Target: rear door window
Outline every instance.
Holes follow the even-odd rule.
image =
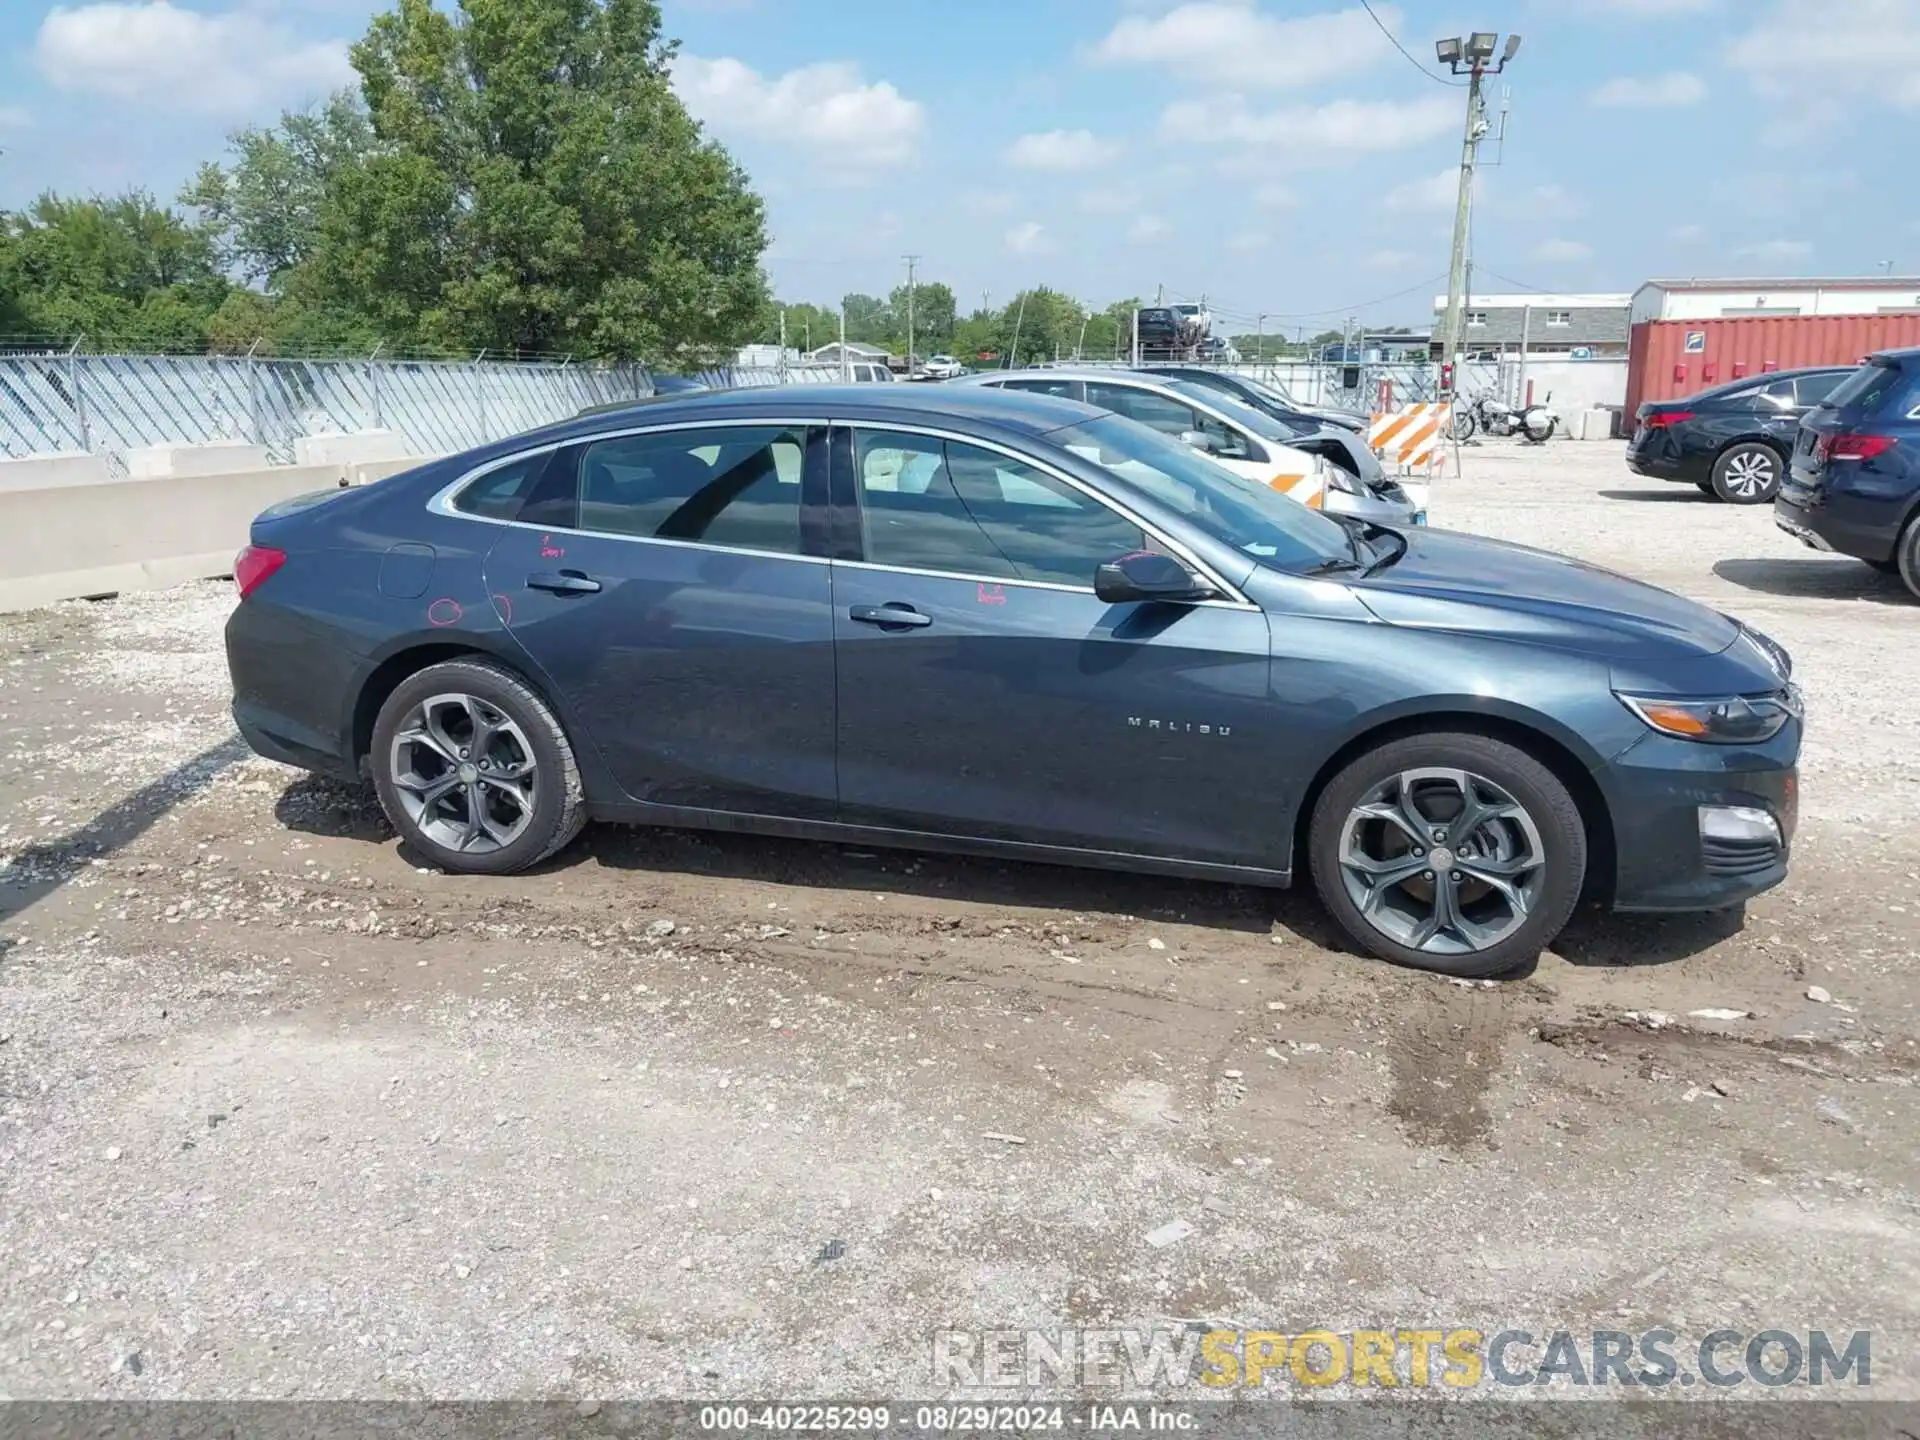
[[[1175,438],[1200,428],[1200,417],[1192,407],[1157,393],[1117,384],[1089,382],[1087,386],[1087,403],[1115,412]]]
[[[529,499],[548,465],[554,460],[554,451],[544,451],[538,454],[515,459],[487,472],[460,491],[453,501],[454,508],[464,513],[490,519],[510,521],[518,518],[522,507]]]
[[[1810,408],[1823,403],[1841,381],[1848,377],[1840,373],[1829,372],[1797,377],[1793,381],[1797,405],[1803,408]]]
[[[616,437],[587,444],[581,457],[579,481],[579,528],[600,533],[690,541],[782,554],[801,554],[801,480],[804,432],[786,427],[718,427]]]

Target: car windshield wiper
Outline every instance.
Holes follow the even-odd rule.
[[[1408,552],[1408,542],[1404,535],[1389,529],[1377,528],[1373,537],[1383,542],[1383,548],[1363,568],[1363,574],[1370,575],[1393,564]]]

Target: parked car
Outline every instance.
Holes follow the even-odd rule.
[[[891,383],[895,381],[895,377],[889,364],[882,362],[855,361],[848,364],[846,370],[849,380],[854,383]]]
[[[1165,378],[1154,372],[1085,368],[983,373],[955,383],[1024,390],[1083,401],[1129,417],[1199,449],[1238,477],[1279,490],[1302,503],[1388,525],[1424,524],[1425,516],[1398,485],[1382,476],[1371,483],[1320,455],[1294,445],[1297,432],[1219,390],[1177,377]]]
[[[1812,547],[1855,556],[1882,570],[1898,574],[1915,597],[1920,597],[1920,348],[1873,354],[1802,420],[1788,475],[1773,507],[1777,523]]]
[[[368,774],[399,836],[424,862],[452,871],[504,875],[536,864],[594,818],[935,849],[1280,885],[1306,872],[1351,942],[1385,959],[1462,975],[1501,974],[1551,942],[1583,894],[1628,910],[1731,906],[1783,879],[1793,832],[1802,707],[1780,647],[1710,608],[1590,566],[1485,538],[1342,522],[1236,480],[1190,447],[1126,418],[1044,394],[947,387],[816,386],[713,392],[562,422],[363,486],[315,492],[263,511],[233,569],[240,600],[225,630],[237,726],[260,755],[349,779]]]
[[[1692,483],[1704,492],[1729,503],[1756,504],[1773,501],[1791,456],[1800,420],[1852,371],[1852,367],[1821,367],[1761,374],[1703,391],[1680,400],[1643,403],[1638,410],[1636,430],[1627,450],[1627,465],[1633,472],[1653,478]]]
[[[1176,376],[1227,391],[1246,403],[1253,404],[1287,425],[1310,429],[1313,425],[1332,426],[1357,434],[1364,434],[1368,427],[1368,417],[1332,407],[1310,406],[1298,402],[1283,385],[1255,379],[1242,373],[1192,365],[1155,365],[1148,373]]]
[[[953,357],[946,355],[935,355],[928,358],[922,368],[921,373],[930,380],[944,380],[954,378],[965,373],[966,367]]]
[[[1320,453],[1372,485],[1387,480],[1378,457],[1364,441],[1364,422],[1342,411],[1340,423],[1324,418],[1324,412],[1299,408],[1280,391],[1236,372],[1211,369],[1200,366],[1173,365],[1153,367],[1140,373],[1189,382],[1221,392],[1265,414],[1300,437],[1291,444]]]

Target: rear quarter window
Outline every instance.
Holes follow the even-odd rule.
[[[1866,363],[1844,380],[1827,397],[1826,404],[1840,410],[1864,416],[1878,415],[1891,409],[1897,398],[1911,394],[1915,386],[1898,364]],[[1908,408],[1914,403],[1909,399]]]

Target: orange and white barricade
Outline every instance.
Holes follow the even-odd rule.
[[[1444,441],[1450,430],[1451,408],[1447,402],[1426,402],[1400,406],[1392,411],[1371,416],[1368,443],[1385,465],[1396,468],[1403,473],[1434,473],[1444,460]]]

